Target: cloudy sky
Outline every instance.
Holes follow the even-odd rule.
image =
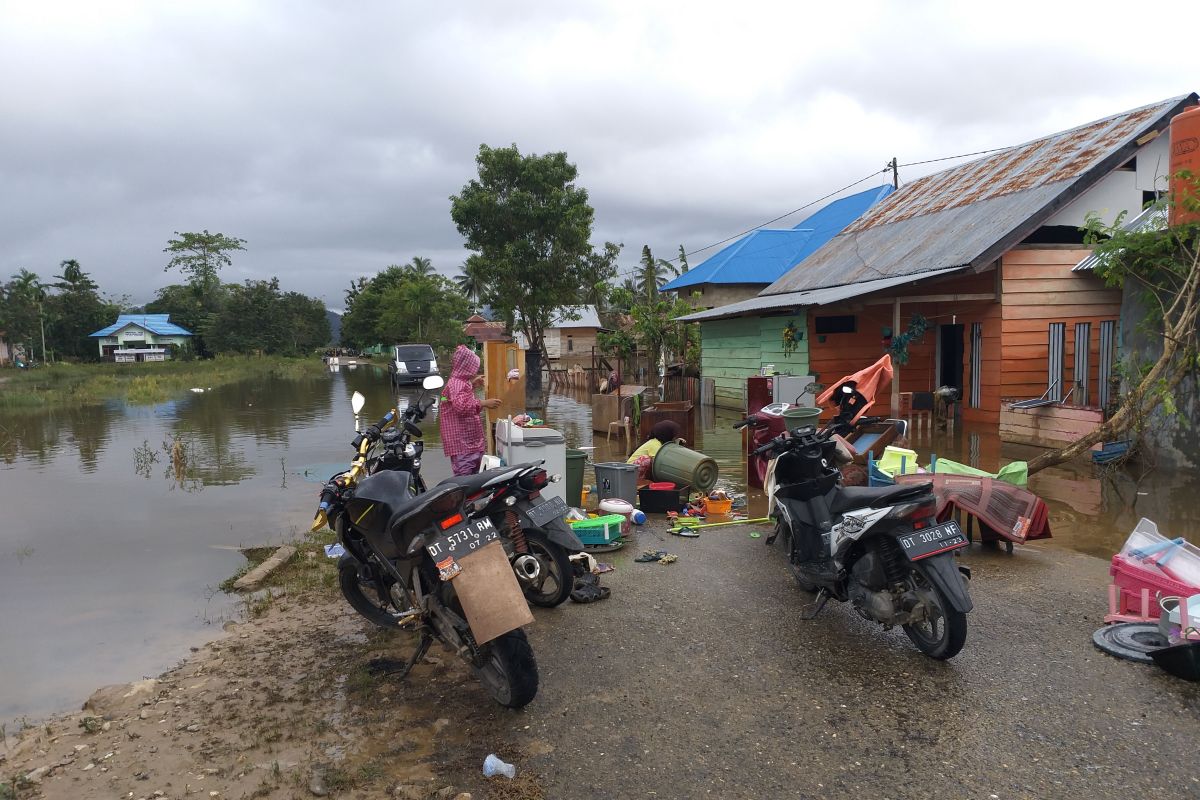
[[[945,2],[764,3],[696,2],[250,2],[0,0],[0,278],[23,266],[49,277],[62,259],[77,258],[107,292],[143,302],[168,281],[162,249],[173,231],[209,229],[249,240],[224,280],[279,276],[285,287],[322,297],[336,309],[351,278],[422,254],[451,275],[466,256],[449,215],[449,197],[474,175],[477,146],[517,144],[525,152],[567,151],[596,210],[595,240],[624,243],[623,270],[635,264],[644,243],[662,257],[699,248],[783,213],[877,170],[895,154],[902,163],[1013,144],[1200,87],[1200,68],[1187,47],[1169,43],[1184,21],[1198,18],[1192,3]],[[935,167],[911,167],[901,177],[914,178]]]

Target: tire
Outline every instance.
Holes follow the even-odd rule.
[[[378,627],[394,630],[397,628],[397,617],[390,609],[390,604],[384,599],[379,597],[374,587],[361,581],[359,574],[359,561],[345,555],[339,562],[339,584],[343,595],[347,601],[359,614]]]
[[[530,554],[537,558],[542,567],[541,586],[521,586],[528,602],[541,607],[556,607],[565,601],[570,595],[574,587],[574,573],[569,554],[564,547],[550,540],[541,530],[525,530],[525,536]]]
[[[907,624],[903,626],[906,634],[916,647],[927,656],[939,660],[946,660],[958,654],[965,644],[967,635],[967,623],[966,614],[951,607],[945,596],[938,587],[930,582],[919,566],[914,566],[910,580],[919,593],[936,601],[937,609],[930,609],[937,614],[937,618],[918,624]]]
[[[539,680],[537,667],[533,652],[523,629],[516,629],[500,636],[483,646],[482,653],[487,662],[484,667],[475,669],[476,675],[490,696],[499,704],[508,708],[519,709],[528,704],[537,694]]]
[[[789,571],[801,589],[806,592],[815,594],[820,589],[817,585],[805,578],[798,566],[791,561],[792,552],[791,535],[790,530],[782,520],[777,518],[775,522],[775,531],[776,541],[782,540],[787,548],[787,555]]]

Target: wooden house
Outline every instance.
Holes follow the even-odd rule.
[[[962,393],[955,410],[964,420],[1000,425],[1004,401],[1042,397],[1093,409],[1107,402],[1116,348],[1121,297],[1091,273],[1072,269],[1089,254],[1080,227],[1090,213],[1112,222],[1121,212],[1135,216],[1162,185],[1167,156],[1166,127],[1171,117],[1198,101],[1193,94],[1156,103],[1019,145],[913,181],[865,213],[831,241],[753,299],[686,316],[684,320],[704,323],[704,347],[756,355],[760,364],[776,363],[783,329],[788,323],[803,334],[788,363],[827,383],[865,367],[889,349],[895,337],[928,327],[907,346],[907,362],[897,367],[890,404],[898,412],[901,392],[928,392],[949,385]],[[706,335],[711,323],[720,321],[719,338]],[[1056,443],[1037,435],[1028,441]],[[758,353],[750,346],[757,330]]]
[[[603,329],[595,306],[580,306],[566,309],[555,318],[551,325],[544,330],[546,361],[551,370],[568,370],[576,366],[587,369],[593,368],[593,355],[599,353],[597,334]]]

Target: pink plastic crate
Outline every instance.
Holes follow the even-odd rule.
[[[1187,597],[1200,592],[1200,588],[1177,580],[1166,574],[1151,561],[1138,560],[1119,553],[1113,557],[1109,572],[1114,579],[1110,591],[1110,621],[1157,620],[1159,615],[1158,598],[1168,596]]]

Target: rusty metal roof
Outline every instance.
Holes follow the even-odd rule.
[[[830,242],[762,292],[763,296],[956,267],[982,269],[1038,228],[1050,216],[1131,157],[1149,134],[1163,131],[1173,116],[1198,101],[1195,92],[1135,109],[1018,146],[917,179],[867,211]]]

